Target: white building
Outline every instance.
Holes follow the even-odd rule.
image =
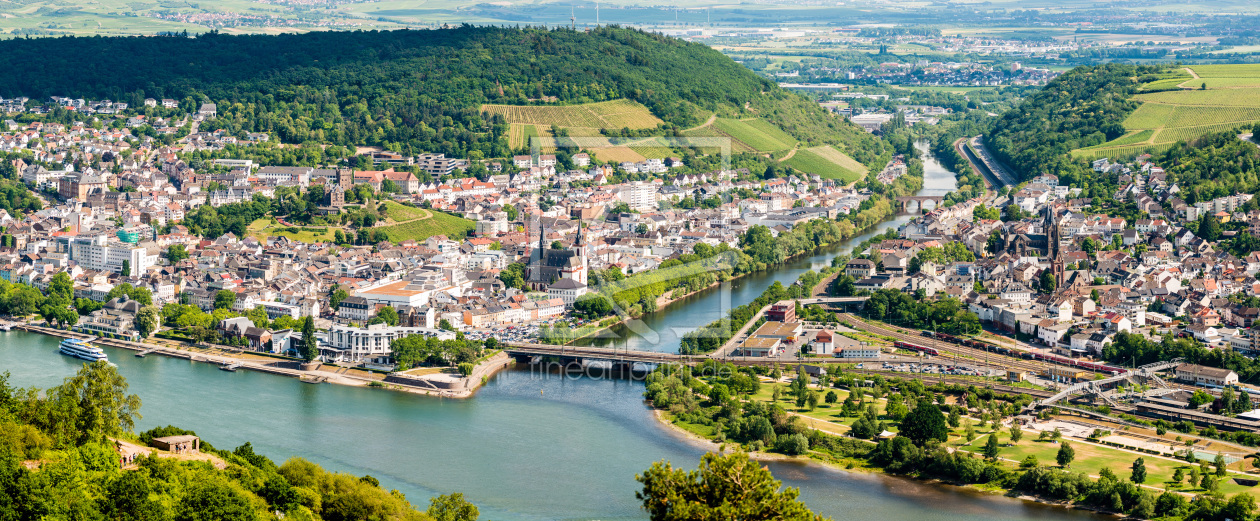
[[[452,340],[456,338],[456,333],[437,329],[406,327],[393,327],[382,324],[377,324],[361,328],[342,325],[334,325],[328,330],[326,346],[333,353],[331,357],[335,360],[356,362],[371,361],[378,363],[391,363],[387,360],[391,357],[391,343],[395,340],[409,336],[418,335],[429,337],[436,337],[443,340]]]
[[[654,210],[657,206],[656,195],[656,186],[650,183],[640,182],[634,182],[624,185],[621,191],[621,200],[627,204],[631,209],[646,211]]]
[[[149,255],[146,248],[113,239],[106,234],[90,237],[74,237],[69,239],[68,250],[69,258],[85,268],[98,271],[121,272],[125,261],[129,264],[129,276],[138,276],[144,273],[148,267],[157,264],[158,255]]]

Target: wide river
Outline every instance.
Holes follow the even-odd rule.
[[[105,348],[143,404],[139,429],[171,424],[190,428],[216,447],[229,449],[247,441],[278,462],[293,457],[307,458],[332,470],[377,477],[384,486],[402,491],[421,509],[433,494],[461,492],[480,507],[483,519],[510,521],[646,518],[633,496],[637,488],[634,476],[660,459],[693,469],[704,451],[658,423],[641,401],[641,382],[558,377],[514,369],[497,375],[471,400],[449,400],[376,390],[301,383],[294,379],[247,371],[228,373],[209,365],[156,356],[139,359],[127,351]],[[1089,514],[893,477],[842,472],[811,463],[773,462],[768,466],[786,485],[800,488],[802,499],[817,512],[836,519],[876,519],[894,521],[968,520],[1066,520],[1097,519]],[[20,332],[0,333],[0,371],[10,372],[12,385],[50,387],[77,370],[79,361],[56,354],[58,339]],[[746,302],[775,280],[791,282],[805,269],[830,261],[829,254],[806,258],[774,273],[743,279],[729,298],[737,305]],[[699,326],[712,320],[708,307],[718,304],[706,294],[647,318],[667,329]],[[927,167],[929,191],[950,174],[932,163]],[[659,351],[677,348],[676,337],[661,337]]]

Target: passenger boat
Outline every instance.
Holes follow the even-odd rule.
[[[98,347],[96,347],[84,340],[72,338],[67,338],[60,343],[60,353],[66,355],[92,362],[99,360],[108,361],[107,355]]]

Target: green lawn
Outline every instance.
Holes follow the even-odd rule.
[[[270,218],[261,218],[250,224],[247,228],[247,235],[262,240],[269,236],[283,236],[299,242],[307,243],[326,242],[332,242],[337,228],[325,226],[297,227],[289,227],[278,224],[271,224]],[[318,230],[324,230],[321,234]],[[297,231],[290,231],[296,229]]]
[[[1068,440],[1077,455],[1071,465],[1071,470],[1097,476],[1103,467],[1111,469],[1120,479],[1128,479],[1131,473],[1131,465],[1139,457],[1144,458],[1148,476],[1144,485],[1195,493],[1203,490],[1185,484],[1187,477],[1179,488],[1173,488],[1171,478],[1176,468],[1181,467],[1188,477],[1190,465],[1183,462],[1176,462],[1150,455],[1141,455],[1119,449],[1091,444],[1077,440]],[[1005,428],[998,432],[998,438],[1001,443],[1000,457],[1020,462],[1031,454],[1043,465],[1056,465],[1056,458],[1060,445],[1055,443],[1036,441],[1037,432],[1024,431],[1023,438],[1017,445],[1009,446],[1009,433]],[[1235,484],[1231,479],[1222,479],[1218,490],[1227,494],[1242,492],[1260,495],[1260,489]],[[969,445],[960,440],[950,443],[965,450],[981,453],[987,440],[987,431],[978,431],[981,435]]]

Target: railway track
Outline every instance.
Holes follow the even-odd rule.
[[[1044,363],[1004,355],[983,350],[934,340],[923,336],[916,331],[912,333],[906,330],[892,326],[874,325],[854,315],[845,313],[840,315],[841,320],[846,320],[858,329],[866,332],[873,333],[920,345],[933,347],[941,352],[943,357],[947,353],[967,357],[969,363],[1006,370],[1012,368],[1039,374],[1045,367]]]

